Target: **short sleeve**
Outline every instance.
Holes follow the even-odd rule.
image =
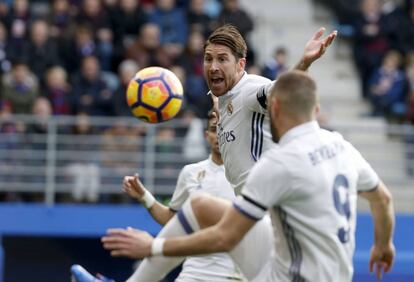
[[[169,205],[170,209],[175,210],[173,211],[178,211],[189,196],[187,185],[189,177],[190,177],[190,170],[188,166],[185,166],[180,172],[177,182],[176,187]]]
[[[248,106],[250,110],[261,113],[266,113],[267,111],[267,98],[271,92],[272,89],[274,84],[274,81],[265,83],[260,87],[258,89],[253,95],[248,95],[250,96],[245,97],[245,102]]]
[[[264,216],[268,208],[279,205],[284,201],[287,200],[291,192],[289,183],[287,183],[289,178],[287,170],[281,161],[277,160],[277,156],[274,154],[276,149],[272,149],[265,154],[253,168],[248,177],[245,185],[242,190],[241,194],[234,203],[234,207],[251,219],[258,220]]]
[[[379,183],[379,178],[377,174],[371,166],[363,157],[358,150],[353,147],[348,141],[347,143],[350,148],[353,161],[358,173],[357,190],[360,192],[369,191],[377,187]]]

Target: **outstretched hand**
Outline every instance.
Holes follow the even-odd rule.
[[[371,255],[369,263],[369,269],[372,274],[375,270],[375,274],[378,280],[381,280],[382,278],[383,273],[389,272],[391,270],[393,263],[395,255],[395,248],[393,244],[391,243],[390,245],[384,248],[376,247],[378,246],[373,246],[371,250]]]
[[[336,30],[332,32],[327,36],[323,39],[322,37],[326,29],[322,26],[312,37],[305,45],[304,53],[302,59],[300,63],[296,68],[301,70],[306,71],[312,63],[318,59],[324,54],[326,50],[331,44],[338,34]]]
[[[118,257],[126,257],[134,259],[140,259],[151,255],[151,248],[152,242],[154,238],[150,234],[146,232],[129,227],[126,229],[110,229],[107,231],[107,235],[101,238],[102,243],[104,248],[110,252],[111,256]]]
[[[144,186],[140,180],[138,174],[135,174],[135,176],[125,176],[123,182],[123,191],[129,195],[130,196],[138,200],[142,200],[141,199],[144,195],[146,190]]]

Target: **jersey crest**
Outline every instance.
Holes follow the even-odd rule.
[[[228,115],[232,115],[233,111],[233,106],[231,102],[231,100],[228,104],[226,110],[227,108],[227,111]]]
[[[206,170],[203,170],[199,171],[199,172],[197,176],[197,181],[200,182],[205,178],[206,174]]]

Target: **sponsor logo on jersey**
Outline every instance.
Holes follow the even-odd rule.
[[[229,143],[234,141],[236,140],[236,136],[235,135],[234,130],[229,131],[225,131],[221,124],[218,124],[219,129],[218,130],[217,135],[218,133],[218,138],[219,146],[221,146],[225,144],[225,143]]]

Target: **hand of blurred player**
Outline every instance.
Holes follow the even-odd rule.
[[[129,195],[130,196],[140,201],[142,197],[143,197],[146,190],[145,186],[142,183],[139,178],[139,174],[135,174],[135,176],[125,176],[123,182],[123,191]]]
[[[332,32],[327,36],[323,39],[322,37],[325,31],[325,27],[321,27],[306,44],[305,47],[304,52],[301,63],[298,68],[302,70],[306,70],[314,61],[318,59],[324,54],[326,50],[331,44],[338,34],[336,30]]]
[[[391,242],[388,246],[382,247],[381,247],[374,245],[371,250],[371,255],[369,263],[369,268],[371,274],[375,271],[376,276],[378,280],[382,279],[382,274],[390,271],[392,267],[395,255],[395,248],[394,246]]]
[[[107,235],[101,238],[101,242],[106,250],[110,251],[111,256],[118,257],[126,257],[134,259],[140,259],[151,255],[151,249],[153,238],[149,233],[128,227],[127,229],[110,229],[107,231]]]

